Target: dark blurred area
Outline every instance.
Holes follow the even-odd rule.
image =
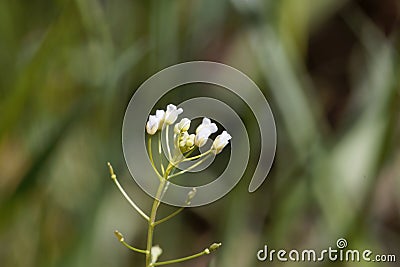
[[[168,66],[190,60],[209,60],[228,64],[240,70],[256,82],[268,100],[275,117],[278,139],[275,161],[269,176],[260,189],[251,194],[246,191],[259,156],[254,152],[245,176],[227,196],[212,204],[199,208],[188,209],[156,231],[156,242],[163,246],[163,259],[170,259],[202,250],[215,240],[224,244],[215,254],[184,263],[179,266],[314,266],[364,266],[364,262],[259,262],[255,253],[265,245],[278,249],[323,249],[335,245],[338,238],[346,238],[351,249],[370,249],[377,254],[396,254],[397,263],[400,259],[400,116],[399,53],[400,43],[400,2],[396,0],[321,0],[281,0],[165,1],[92,0],[20,1],[2,0],[0,7],[0,266],[144,266],[144,259],[123,247],[113,235],[114,228],[123,232],[127,241],[140,247],[145,247],[147,226],[122,197],[109,178],[106,161],[112,162],[122,184],[131,197],[145,210],[149,211],[152,201],[135,183],[128,171],[122,154],[121,131],[125,108],[137,88],[150,76]],[[257,124],[247,108],[240,116],[254,135],[252,145],[257,153]],[[167,103],[190,95],[170,93]],[[396,263],[369,262],[368,266],[397,266]],[[165,207],[163,214],[173,211],[173,207]]]

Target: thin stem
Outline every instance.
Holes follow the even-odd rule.
[[[151,139],[152,141],[151,136],[150,136],[148,140],[148,151],[150,159],[151,164],[153,168],[160,180],[163,178],[157,169],[155,165],[153,157]]]
[[[130,204],[145,220],[149,221],[149,216],[146,215],[131,199],[124,190],[118,181],[117,177],[115,174],[111,164],[108,162],[109,171],[110,171],[111,178],[114,182],[122,194],[125,198]]]
[[[165,183],[165,180],[162,180],[158,189],[156,197],[153,203],[151,212],[148,226],[147,243],[146,250],[150,251],[150,253],[146,255],[146,267],[150,266],[151,262],[151,250],[153,242],[154,227],[155,227],[154,223],[156,218],[156,215],[160,200],[158,200],[158,198],[162,191],[163,187]]]
[[[148,251],[140,249],[133,247],[128,244],[123,240],[121,241],[120,241],[124,246],[131,250],[139,253],[148,254]]]
[[[211,149],[201,154],[188,158],[184,158],[182,161],[182,162],[194,160],[200,158],[209,154],[209,152],[210,154],[212,150]]]
[[[174,137],[175,147],[178,151],[180,149],[179,144],[179,140],[180,134],[174,134]]]
[[[132,246],[131,246],[125,242],[124,236],[117,230],[115,230],[114,233],[115,235],[122,244],[131,250],[137,252],[145,254],[146,254],[150,253],[146,250],[139,249]]]
[[[189,171],[203,163],[209,156],[210,155],[208,155],[203,158],[203,159],[189,167],[189,168],[186,169],[169,176],[168,175],[168,179],[172,178],[185,173]]]
[[[147,251],[148,250],[140,249],[133,247],[124,241],[120,241],[123,245],[131,250],[133,250],[133,251],[145,254],[148,254]]]
[[[166,265],[170,264],[177,263],[189,260],[194,259],[201,256],[205,255],[210,254],[210,250],[207,248],[201,252],[185,257],[177,259],[160,262],[153,263],[151,266],[157,266]]]
[[[148,224],[147,245],[146,250],[150,252],[146,256],[146,267],[150,267],[151,266],[151,250],[153,243],[153,239],[155,224],[157,212],[159,206],[161,202],[160,198],[164,189],[165,184],[167,181],[166,177],[167,178],[169,174],[174,168],[174,166],[170,163],[165,171],[164,175],[164,179],[161,180],[159,187],[157,191],[155,199],[153,203],[150,215],[149,223]]]
[[[181,207],[174,212],[164,218],[159,220],[154,223],[155,226],[164,222],[165,222],[174,217],[184,210],[185,208],[186,207]],[[187,206],[188,205],[190,205],[191,201],[196,194],[197,191],[196,188],[194,188],[188,193],[186,201]],[[167,189],[168,185],[167,185],[163,193],[165,193],[166,189]]]
[[[165,222],[174,217],[184,210],[185,207],[182,207],[180,208],[174,212],[164,218],[159,220],[154,223],[154,226],[156,226],[160,224]]]
[[[189,156],[196,150],[195,147],[194,145],[189,151],[185,152],[184,156],[183,153],[180,158],[180,161],[176,163],[178,164],[185,160],[185,159]]]
[[[188,150],[184,156],[187,157],[191,155],[195,150],[195,146],[193,146],[189,151]]]
[[[173,174],[179,164],[187,157],[195,151],[194,146],[191,150],[187,151],[185,155],[181,154],[178,150],[172,161],[173,168],[172,172]]]
[[[169,144],[169,135],[168,137],[169,129],[169,125],[167,124],[165,131],[166,132],[165,136],[166,140],[166,144],[168,153],[168,160],[171,161],[172,159],[171,152]]]
[[[174,134],[175,145],[176,153],[175,152],[176,156],[174,156],[180,160],[178,161],[172,160],[174,166],[175,165],[179,163],[192,153],[193,153],[195,146],[192,147],[189,151],[185,152],[186,154],[187,155],[183,155],[180,150],[179,141],[180,134]]]
[[[161,170],[163,175],[165,174],[165,172],[163,164],[162,150],[161,143],[161,130],[160,133],[158,135],[158,149],[160,161]]]

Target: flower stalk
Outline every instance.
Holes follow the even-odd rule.
[[[146,215],[136,204],[127,194],[123,188],[118,181],[117,177],[114,172],[112,165],[108,162],[109,171],[110,171],[111,178],[114,182],[122,194],[132,207],[147,221],[149,221],[149,216]]]
[[[200,257],[200,256],[207,255],[219,248],[221,245],[221,243],[214,243],[208,248],[207,248],[200,252],[199,253],[188,256],[181,258],[171,260],[160,262],[155,263],[150,265],[151,266],[158,266],[172,264],[182,262]]]
[[[153,203],[149,220],[148,224],[147,245],[146,250],[150,252],[153,244],[153,238],[156,219],[157,211],[160,204],[161,203],[160,198],[163,191],[170,170],[168,167],[167,170],[164,174],[164,178],[160,183],[159,188],[158,188],[156,197]],[[150,253],[146,255],[146,266],[151,266],[151,253]]]
[[[169,179],[183,174],[192,170],[201,164],[213,154],[219,154],[222,150],[229,142],[231,136],[225,131],[214,139],[213,145],[207,151],[191,157],[188,157],[195,151],[206,144],[211,134],[215,133],[218,129],[215,123],[212,123],[210,119],[204,118],[202,122],[197,128],[195,134],[188,134],[191,122],[188,118],[184,118],[173,127],[173,134],[174,140],[172,149],[170,146],[169,138],[169,126],[175,123],[179,114],[183,113],[182,109],[170,104],[166,110],[157,110],[155,115],[150,115],[147,123],[145,127],[148,135],[148,153],[152,168],[157,175],[160,181],[154,201],[149,215],[142,211],[139,207],[128,195],[122,187],[119,182],[111,164],[107,162],[111,178],[124,197],[129,203],[147,222],[147,236],[146,249],[139,249],[126,243],[123,235],[118,231],[114,232],[119,241],[126,247],[135,252],[145,254],[145,267],[151,267],[183,262],[189,260],[205,255],[207,255],[219,248],[222,243],[214,243],[209,247],[198,253],[188,256],[176,259],[164,261],[157,261],[163,251],[158,245],[154,245],[154,233],[155,227],[175,217],[183,211],[186,207],[181,207],[164,218],[157,220],[157,213],[161,203],[162,198],[168,189]],[[156,134],[160,130],[157,140],[158,159],[156,163],[153,155],[152,136]],[[166,155],[168,163],[164,165],[164,154],[162,150],[162,139],[161,130],[165,129],[166,147]],[[191,162],[195,160],[199,160],[190,166],[178,172],[174,173],[181,162]],[[193,188],[188,194],[185,204],[189,205],[196,194],[196,188]],[[156,167],[159,163],[159,169]]]
[[[150,253],[147,251],[149,250],[144,250],[136,248],[132,246],[131,246],[125,242],[123,235],[117,230],[115,230],[114,233],[115,235],[122,244],[129,249],[136,252],[146,254]]]

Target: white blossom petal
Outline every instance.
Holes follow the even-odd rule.
[[[201,147],[205,145],[209,137],[212,133],[212,132],[207,129],[203,129],[203,130],[198,132],[195,137],[195,142],[196,146]]]
[[[183,110],[182,108],[178,108],[174,105],[173,104],[169,104],[165,113],[165,123],[169,125],[174,123],[176,120],[179,114],[180,114],[184,111]]]
[[[152,264],[157,262],[159,256],[162,254],[163,250],[157,245],[151,248],[151,262]]]
[[[218,129],[215,123],[211,123],[211,120],[205,117],[202,122],[197,128],[196,130],[196,134],[203,130],[207,129],[212,132],[210,133],[215,133]]]
[[[161,130],[162,128],[165,116],[165,112],[162,110],[157,110],[155,115],[150,115],[149,118],[148,122],[146,124],[146,130],[148,134],[153,135],[158,131],[156,130]]]
[[[196,132],[195,142],[196,146],[200,147],[204,146],[207,141],[207,140],[211,134],[216,132],[218,129],[215,123],[211,123],[211,120],[207,118],[203,118],[203,120],[201,124],[197,127]]]
[[[229,134],[225,131],[224,131],[219,135],[218,135],[214,141],[212,146],[212,150],[217,154],[221,152],[226,145],[228,144],[230,139],[232,138],[230,134]]]
[[[161,130],[162,129],[165,118],[165,111],[163,110],[156,110],[156,114],[155,117],[157,118],[158,122],[158,130]]]
[[[159,125],[158,119],[154,115],[150,115],[149,118],[149,119],[146,125],[146,130],[148,134],[153,135],[155,134],[158,129]]]

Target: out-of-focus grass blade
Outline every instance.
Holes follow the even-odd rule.
[[[76,0],[77,5],[79,10],[81,14],[80,18],[82,19],[84,27],[88,32],[90,36],[103,41],[103,42],[107,42],[108,45],[112,46],[111,37],[105,16],[100,1],[92,0]]]
[[[50,59],[54,59],[54,53],[57,53],[65,44],[65,42],[71,38],[70,34],[74,31],[75,24],[67,19],[75,13],[75,6],[66,4],[61,9],[62,11],[57,20],[47,27],[45,32],[43,32],[41,38],[37,38],[34,45],[35,49],[27,48],[31,50],[29,58],[23,65],[16,69],[18,72],[12,87],[6,95],[4,99],[0,99],[0,112],[1,116],[0,125],[0,138],[11,129],[19,122],[18,118],[22,113],[30,97],[33,97],[33,93],[41,89],[36,87],[41,84],[42,80]],[[26,53],[21,47],[21,53]]]
[[[266,78],[271,88],[271,93],[278,105],[286,129],[295,148],[300,155],[305,154],[318,138],[317,126],[315,120],[315,116],[311,108],[311,104],[304,93],[304,91],[291,66],[281,42],[272,29],[266,28],[261,28],[251,36],[254,49],[258,56],[260,67],[262,72]]]
[[[170,65],[178,63],[180,42],[179,41],[180,3],[184,3],[180,1],[152,0],[151,3],[150,26],[150,45],[155,48],[152,54],[152,64],[158,68],[163,68]]]
[[[53,133],[49,135],[50,137],[43,141],[43,149],[37,152],[31,165],[32,166],[27,172],[21,180],[21,183],[16,188],[14,192],[1,202],[1,209],[6,210],[11,207],[12,202],[16,199],[20,198],[29,192],[37,189],[36,186],[39,179],[46,179],[40,175],[40,173],[51,158],[52,155],[64,138],[72,128],[74,123],[75,123],[81,119],[83,114],[85,114],[92,104],[90,98],[85,98],[79,100],[76,104],[72,106],[69,112],[62,118],[60,118],[60,122],[55,126],[54,125]],[[4,212],[1,213],[3,216]]]
[[[392,97],[396,88],[394,84],[395,78],[394,50],[385,40],[381,40],[380,46],[376,46],[372,54],[367,51],[367,64],[357,90],[366,92],[366,98],[361,115],[340,141],[333,149],[330,156],[324,160],[315,176],[315,190],[323,209],[327,221],[332,229],[343,230],[343,227],[348,227],[362,207],[363,201],[373,187],[384,147],[390,120],[388,120]],[[365,35],[371,35],[367,31]]]
[[[204,49],[219,36],[218,33],[223,31],[222,30],[224,22],[227,18],[227,9],[229,2],[227,1],[222,1],[205,0],[201,1],[191,1],[191,8],[188,12],[189,16],[188,21],[190,22],[187,26],[188,40],[185,49],[187,53],[192,57]]]

